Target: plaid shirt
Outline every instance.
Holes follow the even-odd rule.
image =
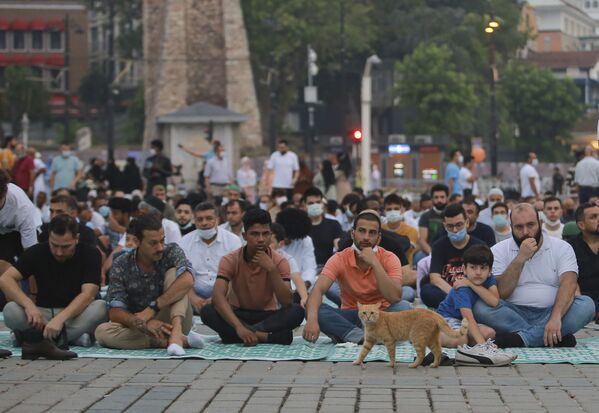
[[[136,258],[137,249],[125,253],[118,257],[113,264],[110,274],[110,282],[106,300],[111,308],[122,308],[132,313],[140,312],[163,293],[164,279],[167,270],[175,267],[177,278],[186,271],[193,274],[192,264],[187,260],[184,252],[176,243],[166,245],[162,258],[156,263],[152,272],[146,273],[137,265]]]

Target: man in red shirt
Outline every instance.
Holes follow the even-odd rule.
[[[13,177],[15,184],[21,188],[31,198],[33,187],[33,183],[36,176],[35,171],[34,158],[25,149],[24,144],[18,143],[15,150],[17,159],[13,169]]]

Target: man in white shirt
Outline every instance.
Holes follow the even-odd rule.
[[[211,302],[211,296],[217,274],[219,262],[222,257],[242,246],[241,239],[230,232],[218,227],[218,210],[211,202],[204,202],[197,205],[194,210],[196,230],[184,236],[181,242],[181,246],[186,256],[192,264],[194,271],[194,286],[190,291],[188,296],[195,312],[199,313],[203,305]]]
[[[535,167],[537,166],[539,162],[535,153],[530,151],[526,164],[521,168],[520,173],[521,194],[521,198],[535,197],[536,199],[540,199],[541,189],[541,184],[540,177]]]
[[[599,161],[595,157],[595,149],[590,145],[585,148],[585,157],[576,164],[575,171],[575,181],[578,186],[579,202],[582,204],[588,202],[589,198],[593,196],[599,196]]]
[[[268,163],[268,169],[273,171],[273,175],[272,190],[283,189],[286,191],[288,199],[292,199],[292,190],[299,174],[299,163],[297,155],[289,149],[287,140],[280,139],[278,143],[278,151],[272,153]]]
[[[464,157],[464,161],[459,171],[459,177],[458,181],[464,195],[469,191],[471,195],[475,196],[475,197],[479,195],[478,190],[477,180],[477,176],[472,172],[474,168],[475,164],[474,158],[470,155],[466,155]]]
[[[563,211],[562,206],[561,200],[556,197],[553,196],[545,198],[544,203],[544,208],[543,210],[545,218],[544,218],[542,226],[542,230],[546,232],[549,235],[557,238],[562,239],[562,233],[564,225],[561,221]]]
[[[504,202],[504,192],[499,188],[495,187],[490,189],[487,195],[488,206],[480,212],[477,221],[490,226],[493,226],[493,216],[492,209],[495,204],[499,202]]]
[[[495,245],[492,249],[494,257],[493,272],[497,278],[497,285],[501,300],[498,306],[492,308],[480,300],[474,306],[475,320],[493,328],[497,331],[495,342],[499,348],[512,347],[539,347],[543,346],[574,347],[577,343],[573,335],[595,317],[595,305],[590,297],[577,295],[578,268],[575,254],[570,244],[557,238],[543,235],[537,212],[531,205],[522,203],[515,206],[511,215],[512,239],[507,239]]]
[[[221,196],[226,185],[233,182],[232,171],[228,161],[225,157],[225,151],[223,146],[219,145],[216,150],[216,156],[207,161],[204,170],[204,176],[206,188],[207,188],[212,196]]]

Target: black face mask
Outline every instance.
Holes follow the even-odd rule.
[[[448,204],[442,203],[437,203],[433,204],[433,207],[440,211],[443,211],[447,205]]]
[[[537,245],[539,245],[542,233],[540,222],[539,225],[537,232],[534,237],[537,243]],[[518,239],[512,231],[512,236],[516,244],[520,247],[522,243],[526,238],[522,239]]]

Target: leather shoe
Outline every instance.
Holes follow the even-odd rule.
[[[75,352],[63,350],[57,347],[53,341],[46,339],[44,339],[38,342],[31,343],[27,341],[23,341],[22,346],[22,354],[21,358],[24,360],[35,360],[39,358],[44,358],[50,360],[66,360],[78,357]]]
[[[0,349],[0,358],[7,358],[11,356],[12,354],[13,353],[8,350],[2,349]]]

